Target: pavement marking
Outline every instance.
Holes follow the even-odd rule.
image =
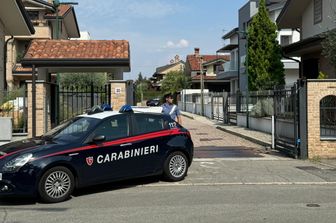
[[[177,183],[153,184],[143,185],[139,185],[139,187],[162,187],[181,186],[223,186],[242,185],[322,185],[320,186],[327,185],[336,185],[336,182],[231,182],[232,183],[228,182],[224,183]]]
[[[193,158],[193,162],[204,162],[221,161],[293,161],[296,159],[289,158],[266,156],[262,157],[246,158]]]
[[[202,161],[200,165],[201,167],[211,169],[219,169],[219,167],[214,166],[210,166],[216,164],[213,162],[206,162]]]

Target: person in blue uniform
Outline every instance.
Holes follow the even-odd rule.
[[[165,102],[162,106],[162,113],[165,114],[170,115],[172,119],[176,121],[180,124],[182,124],[181,113],[177,105],[173,104],[173,96],[171,94],[167,94],[163,97],[165,97]]]

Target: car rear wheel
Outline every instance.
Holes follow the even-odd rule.
[[[54,203],[61,202],[69,198],[73,191],[74,187],[74,177],[72,173],[69,169],[65,167],[60,166],[58,167],[54,167],[45,172],[41,178],[39,184],[38,188],[38,192],[42,200],[43,201],[49,203]]]
[[[179,152],[174,152],[169,155],[165,161],[164,166],[164,177],[169,181],[180,181],[184,179],[187,173],[188,169],[188,160],[185,155],[184,153],[177,151]]]

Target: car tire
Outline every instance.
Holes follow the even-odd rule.
[[[163,174],[163,175],[166,180],[174,182],[183,180],[187,174],[188,169],[189,165],[188,164],[188,160],[185,154],[179,151],[170,154],[166,159],[164,163]]]
[[[62,166],[57,166],[59,167],[54,167],[46,171],[42,176],[39,182],[38,187],[38,193],[42,201],[48,203],[55,203],[64,201],[70,198],[75,186],[75,181],[73,173],[67,168]]]

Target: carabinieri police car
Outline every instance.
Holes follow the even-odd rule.
[[[178,124],[168,116],[161,114],[135,111],[129,106],[124,106],[119,112],[113,111],[94,111],[90,113],[78,116],[58,126],[41,137],[11,143],[0,147],[0,195],[28,195],[39,196],[43,201],[52,203],[64,201],[70,197],[74,189],[102,183],[132,178],[154,175],[163,175],[168,181],[178,181],[183,180],[193,159],[193,144],[189,131]]]

